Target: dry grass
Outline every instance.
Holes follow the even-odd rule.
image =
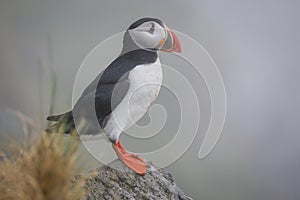
[[[55,104],[57,89],[57,75],[53,66],[54,60],[53,56],[51,35],[48,39],[49,54],[50,62],[45,65],[40,57],[38,64],[38,77],[40,108],[40,126],[27,116],[20,112],[8,109],[8,112],[17,116],[20,120],[25,141],[19,144],[11,142],[4,144],[1,140],[0,145],[1,149],[8,153],[9,157],[7,157],[7,153],[0,152],[0,200],[77,200],[82,199],[84,192],[83,188],[84,184],[84,180],[75,180],[74,176],[78,167],[78,155],[77,151],[79,146],[78,139],[66,138],[61,134],[47,134],[43,130],[36,139],[32,135],[31,128],[43,127],[42,125],[44,121],[43,116],[43,91],[45,90],[43,80],[44,73],[49,73],[51,86],[49,115],[53,114]]]
[[[6,158],[0,162],[0,200],[33,200],[72,200],[81,199],[83,194],[82,188],[83,184],[83,181],[72,182],[76,168],[78,141],[64,138],[61,134],[49,134],[42,132],[39,137],[31,142],[27,141],[19,150],[17,156]]]

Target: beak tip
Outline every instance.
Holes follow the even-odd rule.
[[[171,36],[172,34],[173,44],[172,51],[179,53],[183,52],[182,51],[181,43],[180,42],[178,38],[174,32],[170,30]]]
[[[180,53],[182,52],[182,49],[179,42],[179,47],[176,47],[176,48],[175,52]]]

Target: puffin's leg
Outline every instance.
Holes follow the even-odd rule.
[[[141,158],[137,155],[136,154],[132,154],[126,151],[124,147],[121,144],[119,139],[116,144],[113,143],[112,145],[117,154],[119,158],[124,164],[137,173],[141,175],[143,175],[146,173],[147,169],[147,162]]]

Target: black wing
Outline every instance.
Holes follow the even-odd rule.
[[[82,119],[86,120],[92,127],[99,127],[97,126],[99,123],[102,129],[105,126],[106,118],[119,104],[127,93],[130,85],[128,80],[125,79],[121,81],[116,83],[101,84],[97,89],[92,91],[84,96],[81,96],[77,102],[73,110],[73,116],[76,120],[80,120],[76,122],[78,122]]]
[[[57,121],[50,129],[58,130],[61,125],[65,126],[66,120],[67,118],[67,124],[69,128],[64,132],[69,133],[75,129],[75,124],[80,123],[82,119],[88,123],[86,130],[81,134],[95,134],[99,133],[99,124],[103,129],[107,118],[110,114],[119,104],[127,93],[130,85],[128,78],[129,73],[135,66],[143,64],[154,63],[157,59],[157,52],[139,49],[121,55],[115,60],[102,72],[94,80],[84,91],[74,107],[73,110],[63,114],[53,116],[49,116],[47,119],[51,121]]]
[[[102,72],[98,75],[95,79],[84,91],[82,95],[77,102],[73,109],[73,116],[75,117],[79,116],[85,118],[88,122],[92,121],[96,118],[102,129],[105,125],[107,117],[120,103],[127,93],[130,85],[128,78],[129,73],[134,67],[138,65],[150,63],[154,63],[157,59],[157,53],[143,50],[137,50],[135,51],[129,52],[120,56],[115,60]]]

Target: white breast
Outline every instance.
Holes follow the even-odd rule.
[[[161,64],[158,57],[156,62],[151,64],[141,65],[135,67],[130,73],[128,77],[130,82],[130,86],[128,91],[126,95],[119,105],[114,109],[104,129],[105,134],[111,139],[118,139],[120,133],[124,131],[135,123],[145,114],[152,103],[158,96],[162,81],[162,71]]]

